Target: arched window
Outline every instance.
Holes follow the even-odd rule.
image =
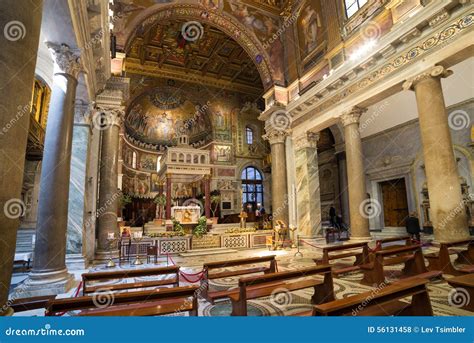
[[[254,137],[254,133],[253,129],[247,126],[246,129],[245,133],[246,135],[246,142],[248,145],[252,145],[253,143]]]
[[[132,155],[132,168],[135,168],[136,170],[137,166],[137,153],[134,151]]]
[[[246,167],[242,172],[241,178],[242,182],[242,204],[245,206],[250,204],[252,206],[252,210],[255,210],[257,206],[256,206],[259,202],[263,207],[263,180],[262,175],[260,171],[254,167]]]
[[[345,6],[347,18],[351,18],[354,14],[368,2],[368,0],[345,0]]]

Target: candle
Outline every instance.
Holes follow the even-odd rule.
[[[115,233],[113,232],[109,232],[108,235],[108,239],[114,239],[115,237]]]

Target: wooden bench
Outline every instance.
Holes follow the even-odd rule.
[[[397,282],[382,288],[366,292],[352,296],[313,306],[312,316],[412,316],[432,316],[433,314],[429,294],[426,285],[429,281],[421,279],[411,279]],[[407,303],[400,300],[407,297],[411,297],[411,302]]]
[[[378,239],[376,241],[376,249],[380,250],[393,248],[394,247],[401,247],[405,246],[412,245],[412,238],[408,235],[405,236],[393,237]],[[386,246],[386,244],[390,243],[394,243],[395,242],[404,242],[404,244],[390,245]]]
[[[429,279],[441,276],[441,271],[428,271],[425,265],[422,252],[420,245],[409,245],[409,246],[389,248],[375,252],[373,260],[369,263],[360,266],[360,267],[364,274],[361,284],[373,286],[374,285],[379,285],[386,282],[384,272],[384,266],[404,263],[404,267],[402,271],[403,275],[407,277],[425,278]]]
[[[462,275],[466,273],[474,273],[474,239],[466,239],[457,241],[440,243],[440,248],[438,252],[436,252],[425,254],[425,257],[428,261],[428,270],[442,270],[444,273],[454,275]],[[456,262],[467,265],[465,266],[457,268],[452,264],[450,257],[451,254],[457,254]],[[467,249],[455,249],[461,246],[467,246]]]
[[[255,299],[272,295],[274,291],[282,290],[289,292],[312,287],[315,290],[311,300],[313,304],[319,304],[334,300],[333,282],[331,270],[331,266],[316,266],[314,267],[268,274],[260,276],[247,277],[239,279],[239,288],[234,290],[229,295],[232,305],[232,316],[247,316],[247,300]],[[324,275],[323,281],[317,280],[313,278],[301,280],[304,278],[310,277],[316,275]]]
[[[83,288],[83,293],[84,295],[92,293],[105,288],[111,291],[119,291],[140,288],[155,287],[171,285],[175,287],[179,287],[179,266],[171,266],[167,267],[150,268],[127,270],[122,270],[99,272],[86,273],[82,274]],[[129,278],[168,275],[172,274],[172,277],[160,280],[155,280],[113,284],[97,284],[89,285],[92,282],[111,280],[121,280]]]
[[[463,309],[474,312],[474,273],[466,274],[447,279],[448,284],[457,289],[455,293],[451,295],[451,301],[456,304],[456,300],[460,300],[463,306],[462,307]]]
[[[83,296],[74,298],[56,299],[49,302],[46,308],[45,316],[54,316],[61,315],[66,312],[75,311],[81,311],[78,316],[151,316],[168,314],[176,312],[189,312],[191,316],[197,316],[198,312],[197,290],[198,286],[184,286],[186,287],[166,288],[160,288],[152,290],[137,291],[122,293],[105,293],[92,296]]]
[[[323,255],[321,259],[313,259],[317,265],[325,264],[323,265],[328,265],[331,260],[335,260],[354,256],[356,259],[352,266],[350,266],[343,268],[334,269],[334,265],[331,272],[335,275],[337,275],[354,271],[359,270],[361,265],[369,262],[368,243],[366,242],[359,242],[357,243],[353,243],[338,245],[327,245],[322,247],[323,251]]]
[[[201,280],[201,295],[213,304],[217,300],[227,298],[229,294],[234,292],[234,290],[211,291],[209,285],[209,280],[257,273],[263,272],[265,274],[276,272],[276,262],[275,255],[268,256],[250,258],[207,263],[203,265],[203,277]],[[212,272],[212,270],[229,268],[232,267],[238,267],[240,266],[251,266],[247,268],[234,270],[228,270]],[[269,262],[269,266],[260,266],[256,267],[251,265],[263,263],[266,263]]]
[[[56,299],[56,295],[48,295],[46,296],[41,296],[25,298],[20,298],[16,299],[11,302],[10,306],[14,311],[15,313],[32,310],[38,309],[45,308],[49,301]]]

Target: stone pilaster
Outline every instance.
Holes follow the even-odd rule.
[[[294,145],[296,170],[297,212],[297,225],[299,236],[314,237],[321,233],[321,212],[319,174],[318,164],[317,143],[319,139],[319,133],[308,132],[304,135],[296,138]]]
[[[78,75],[81,69],[79,58],[67,45],[61,44],[47,43],[55,61],[55,71],[54,80],[45,139],[45,146],[41,174],[37,229],[32,271],[25,283],[27,287],[26,293],[31,296],[36,295],[67,293],[73,282],[73,276],[67,272],[65,261],[68,214],[68,200],[74,116],[74,104],[76,93]]]
[[[0,225],[1,229],[0,248],[0,316],[9,315],[13,312],[7,302],[10,288],[19,219],[24,209],[21,198],[21,193],[24,171],[25,156],[30,116],[30,106],[35,70],[41,23],[43,2],[39,0],[27,1],[10,1],[0,1],[0,21],[2,29],[0,36],[0,62],[2,66],[0,74],[0,161],[0,190]]]
[[[118,254],[117,247],[110,247],[108,239],[108,233],[114,233],[117,238],[120,234],[117,219],[118,204],[121,193],[118,188],[118,169],[119,137],[120,129],[124,115],[124,108],[121,106],[114,106],[97,103],[97,112],[95,115],[94,124],[102,129],[101,153],[99,165],[100,180],[99,185],[99,207],[97,211],[98,221],[96,259],[105,259]]]
[[[289,130],[267,129],[267,133],[262,137],[270,142],[271,150],[271,166],[272,174],[271,178],[272,200],[272,209],[273,221],[279,220],[283,221],[286,225],[289,225],[289,200],[287,182],[286,162],[285,145],[285,141],[289,134]],[[267,124],[267,128],[272,126]]]
[[[349,203],[351,238],[360,239],[366,239],[370,238],[369,227],[369,205],[366,194],[366,182],[363,163],[364,159],[362,148],[362,144],[359,129],[359,120],[361,115],[367,110],[355,107],[342,115],[341,120],[344,127],[346,150],[347,171],[348,181]]]
[[[435,239],[444,242],[459,240],[469,237],[468,223],[460,185],[456,161],[453,150],[448,118],[446,112],[446,107],[442,91],[441,78],[447,77],[453,73],[441,66],[436,66],[406,81],[403,86],[405,90],[415,90],[419,115],[419,122],[423,147],[423,152],[429,195],[431,219],[433,223]]]

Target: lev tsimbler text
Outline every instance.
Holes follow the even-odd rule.
[[[371,334],[381,334],[400,333],[411,334],[409,333],[434,334],[455,334],[457,333],[461,334],[466,333],[466,328],[457,326],[429,326],[431,327],[423,326],[369,326],[367,330]]]

